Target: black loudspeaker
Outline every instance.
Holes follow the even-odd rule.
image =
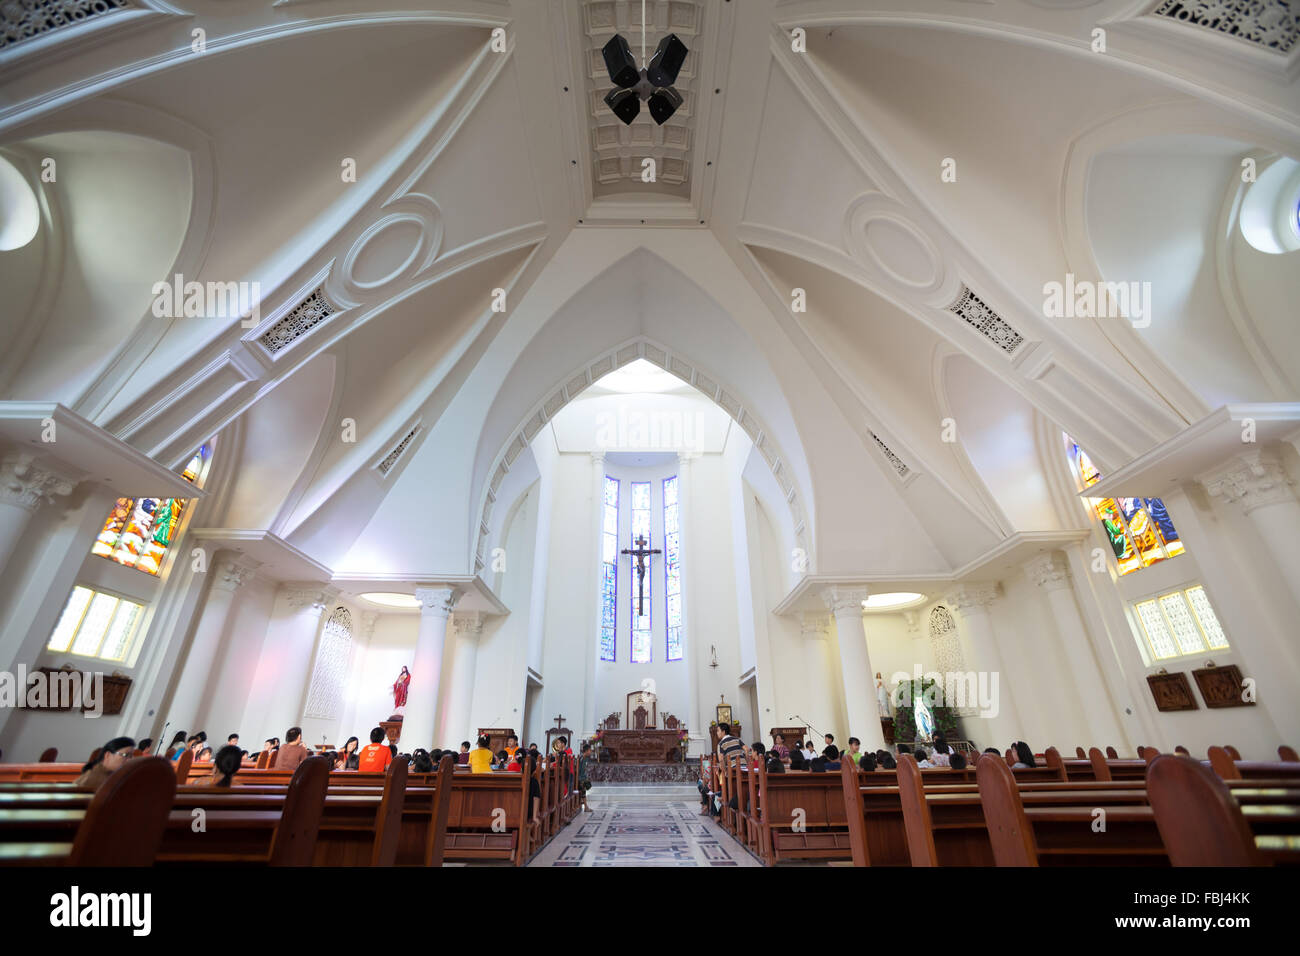
[[[647,77],[655,87],[669,87],[675,83],[680,69],[689,51],[683,42],[674,34],[669,34],[661,40],[647,67]],[[608,53],[606,61],[608,65]]]
[[[649,111],[656,124],[661,125],[669,119],[681,105],[683,100],[680,94],[672,87],[655,90],[648,100]]]
[[[602,48],[604,60],[610,79],[618,88],[629,88],[636,85],[640,79],[640,73],[626,39],[620,34],[615,34]]]
[[[636,91],[629,89],[614,89],[607,94],[604,101],[614,114],[626,125],[630,125],[640,112],[640,101]]]

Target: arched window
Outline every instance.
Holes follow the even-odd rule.
[[[665,544],[666,642],[666,660],[677,661],[682,659],[682,608],[680,554],[680,515],[678,497],[678,478],[674,476],[663,480],[663,497]]]
[[[352,620],[350,610],[340,605],[332,613],[323,628],[304,713],[304,717],[331,720],[337,718],[345,684],[352,645]]]
[[[605,476],[604,483],[601,542],[602,552],[600,587],[601,613],[600,660],[611,662],[616,661],[616,627],[619,500],[620,482],[616,479]]]
[[[652,590],[651,557],[647,555],[645,581],[638,580],[636,560],[630,561],[630,587],[629,598],[631,629],[631,662],[636,663],[649,663],[652,659]],[[632,482],[630,548],[651,547],[651,482]],[[643,539],[643,543],[638,543],[638,538]]]
[[[1121,498],[1086,499],[1101,524],[1117,562],[1120,576],[1181,554],[1186,550],[1161,499],[1157,498]],[[1103,478],[1087,455],[1070,436],[1064,435],[1069,458],[1081,491],[1085,490]]]
[[[152,575],[159,574],[168,547],[174,538],[192,498],[161,498],[144,496],[136,498],[118,498],[92,548],[92,553]],[[203,444],[182,471],[182,477],[201,488],[210,465],[211,445]]]

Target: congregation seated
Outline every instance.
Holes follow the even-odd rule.
[[[279,748],[279,752],[276,758],[275,769],[290,773],[296,770],[300,764],[311,756],[310,751],[301,741],[302,731],[300,727],[291,727],[286,733],[285,744]]]
[[[335,770],[357,770],[359,765],[359,752],[360,748],[359,739],[355,736],[350,736],[341,751],[336,755]]]
[[[118,769],[122,766],[134,755],[135,741],[127,737],[119,737],[109,741],[84,765],[74,784],[78,789],[97,790]]]
[[[467,761],[469,765],[471,773],[488,773],[492,768],[494,756],[489,747],[489,738],[481,735],[477,740],[477,745],[474,750],[469,752]]]
[[[381,772],[386,770],[391,763],[394,756],[390,747],[382,745],[385,735],[382,728],[376,726],[370,733],[370,744],[360,750],[358,758],[358,770],[365,772]]]
[[[1018,741],[1013,744],[1012,749],[1016,758],[1016,762],[1012,765],[1012,769],[1025,769],[1032,768],[1036,766],[1035,760],[1032,749],[1023,741]]]
[[[196,786],[225,788],[233,785],[235,776],[242,765],[243,752],[235,745],[227,744],[218,750],[213,761],[212,773],[208,776],[192,782]]]

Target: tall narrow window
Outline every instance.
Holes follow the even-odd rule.
[[[1089,498],[1088,502],[1101,523],[1117,561],[1120,575],[1124,575],[1162,560],[1184,553],[1185,549],[1161,498],[1121,497],[1103,499]],[[1065,439],[1069,456],[1082,491],[1101,481],[1102,475],[1079,445],[1066,434]]]
[[[649,663],[652,658],[651,624],[652,620],[652,591],[651,556],[645,558],[645,573],[643,582],[638,576],[636,558],[630,559],[630,590],[629,597],[631,628],[631,662],[636,663]],[[651,548],[650,516],[651,512],[651,482],[632,482],[631,523],[631,548]]]
[[[604,480],[601,545],[602,549],[601,580],[601,611],[600,660],[612,662],[616,660],[616,614],[617,590],[619,480],[606,476]]]
[[[335,608],[323,628],[313,674],[309,687],[304,716],[311,718],[332,720],[338,717],[352,648],[352,619],[347,607],[340,606]]]
[[[680,547],[680,519],[677,475],[663,480],[664,529],[665,533],[666,657],[668,661],[682,660],[682,635]]]
[[[119,498],[92,547],[92,553],[152,575],[159,574],[168,546],[174,538],[191,498],[161,498],[144,496],[136,498]],[[204,444],[194,455],[182,473],[184,479],[201,488],[210,460],[210,445]]]

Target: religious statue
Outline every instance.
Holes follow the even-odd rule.
[[[888,701],[888,693],[884,686],[881,673],[877,671],[876,678],[876,694],[878,703],[879,717],[886,718],[890,717]]]
[[[395,708],[396,713],[401,713],[407,702],[409,686],[411,679],[410,672],[406,666],[402,666],[401,672],[397,680],[392,686]]]

